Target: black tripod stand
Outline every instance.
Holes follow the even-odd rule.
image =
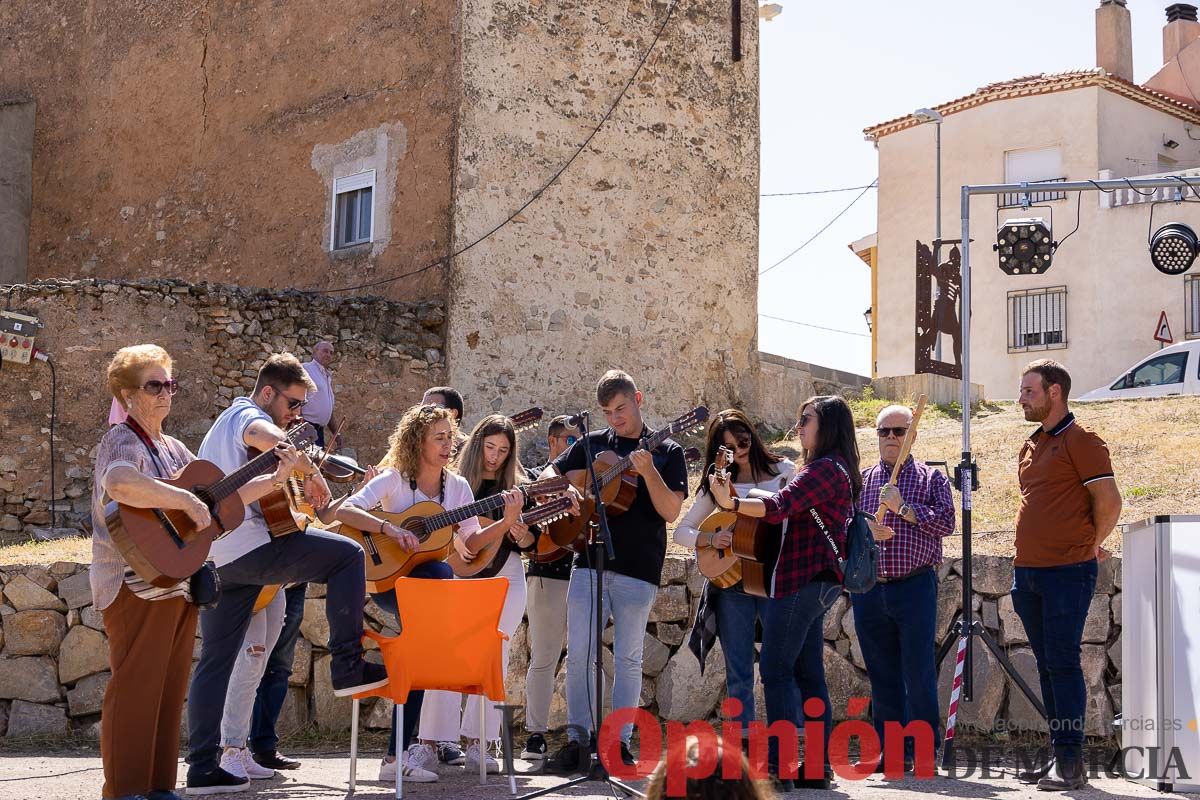
[[[936,662],[939,666],[956,643],[963,661],[960,703],[973,700],[973,666],[972,647],[974,637],[981,639],[997,660],[1002,669],[1041,716],[1046,717],[1045,706],[1036,696],[1021,675],[1017,673],[1001,646],[979,620],[973,617],[972,594],[971,492],[978,487],[978,471],[970,451],[964,451],[962,462],[955,468],[955,482],[961,493],[963,580],[963,598],[959,621],[952,627],[957,635],[948,637],[939,650]],[[958,706],[954,705],[948,720],[942,755],[942,769],[951,769],[954,763],[954,739]],[[964,412],[964,417],[968,417],[970,412]]]
[[[590,437],[588,412],[584,411],[580,414],[581,436],[592,494],[595,499],[597,522],[591,523],[592,539],[590,555],[596,576],[593,614],[594,626],[592,643],[595,675],[593,717],[594,730],[591,742],[585,744],[589,764],[587,772],[582,776],[566,780],[559,784],[523,795],[516,800],[529,800],[592,781],[604,782],[619,789],[628,796],[644,797],[644,795],[626,784],[609,776],[599,758],[599,735],[603,721],[603,632],[606,621],[603,616],[604,582],[607,559],[615,557],[606,512],[594,466]]]

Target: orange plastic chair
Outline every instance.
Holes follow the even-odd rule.
[[[478,695],[482,713],[486,698],[499,703],[505,699],[502,643],[509,638],[498,626],[508,589],[508,579],[500,577],[491,579],[445,580],[401,578],[396,581],[395,590],[402,631],[395,637],[384,637],[367,629],[364,636],[379,643],[389,681],[387,685],[354,696],[352,710],[351,755],[349,793],[354,794],[356,778],[359,699],[375,696],[385,697],[394,701],[398,759],[402,759],[403,704],[412,690],[442,690]],[[398,760],[395,797],[402,797],[402,766]],[[481,758],[480,772],[481,784],[486,782],[486,769]],[[485,714],[481,713],[480,741],[483,746]]]

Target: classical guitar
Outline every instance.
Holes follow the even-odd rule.
[[[544,412],[542,408],[538,407],[534,407],[522,411],[509,417],[509,420],[513,423],[515,430],[519,433],[537,425],[544,416]]]
[[[503,506],[502,495],[498,494],[449,511],[435,501],[420,502],[401,512],[372,511],[372,515],[416,535],[419,541],[418,548],[412,552],[404,552],[393,538],[377,531],[361,531],[343,522],[339,533],[359,543],[364,548],[367,585],[371,592],[391,591],[397,578],[407,575],[417,565],[430,561],[447,559],[455,526],[469,518],[489,513]],[[565,478],[558,476],[519,486],[526,497],[537,497],[564,492],[569,484]]]
[[[740,560],[731,548],[718,548],[702,543],[708,538],[704,535],[734,526],[736,515],[718,508],[714,513],[709,514],[698,527],[701,534],[697,540],[696,549],[699,572],[720,588],[729,588],[742,580],[742,570]],[[729,481],[728,467],[733,463],[734,454],[729,448],[722,446],[718,450],[710,480]]]
[[[159,587],[170,587],[195,573],[205,562],[214,539],[238,527],[244,521],[245,507],[237,493],[240,488],[254,478],[274,471],[279,460],[275,450],[260,454],[227,476],[212,461],[193,460],[176,477],[162,482],[195,494],[210,510],[213,522],[200,531],[181,510],[137,508],[111,501],[105,506],[105,521],[113,542],[132,569],[146,582]],[[313,432],[309,427],[290,430],[288,436],[293,443],[306,441]]]
[[[503,545],[507,534],[497,534],[479,548],[474,558],[468,563],[452,547],[446,560],[456,576],[464,578],[483,578],[495,576],[504,565],[511,549]],[[572,508],[571,498],[563,496],[552,500],[522,513],[518,520],[526,525],[545,524],[567,515]],[[496,520],[480,516],[478,520],[481,529],[491,524]]]
[[[593,464],[596,471],[602,499],[610,516],[622,515],[632,504],[636,495],[639,477],[633,469],[629,456],[621,457],[611,450],[596,455]],[[580,514],[563,519],[549,526],[550,537],[556,545],[582,552],[587,546],[587,526],[595,511],[595,501],[591,494],[587,469],[570,471],[567,476],[583,497],[580,503]],[[706,407],[697,407],[678,418],[642,442],[642,448],[652,452],[668,438],[700,427],[707,421],[709,413]]]

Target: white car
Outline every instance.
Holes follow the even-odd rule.
[[[1147,398],[1184,395],[1200,395],[1200,339],[1178,343],[1160,350],[1144,358],[1112,382],[1110,386],[1095,389],[1077,398],[1081,401]]]

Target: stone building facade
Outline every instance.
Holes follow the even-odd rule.
[[[596,375],[611,366],[625,366],[653,393],[659,418],[696,403],[752,402],[755,393],[758,142],[756,5],[742,4],[740,60],[732,60],[734,23],[726,0],[702,0],[673,7],[660,0],[638,0],[619,6],[590,0],[433,0],[414,4],[371,2],[345,7],[306,0],[280,5],[226,5],[193,0],[119,0],[99,10],[20,1],[0,6],[0,28],[8,33],[0,64],[0,155],[29,160],[13,186],[0,187],[0,219],[28,219],[28,252],[1,250],[0,282],[51,278],[180,279],[284,290],[354,287],[438,265],[372,290],[392,300],[442,302],[448,315],[446,375],[467,394],[471,414],[538,403],[553,411],[589,404]],[[501,223],[545,186],[595,128],[647,52],[649,57],[611,117],[560,179],[510,223],[456,259],[445,259]]]

